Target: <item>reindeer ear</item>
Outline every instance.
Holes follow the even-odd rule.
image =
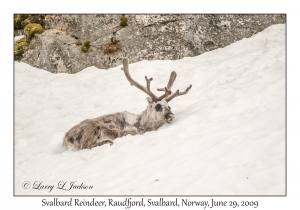
[[[148,97],[145,99],[147,100],[149,104],[153,103],[153,102],[152,98]]]

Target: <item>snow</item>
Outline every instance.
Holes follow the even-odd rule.
[[[153,77],[152,90],[165,86],[172,71],[177,71],[177,77],[172,90],[184,90],[192,83],[192,88],[188,94],[174,99],[169,103],[175,116],[174,122],[163,126],[156,131],[134,136],[129,135],[115,140],[112,146],[108,144],[88,150],[75,151],[63,149],[61,145],[64,134],[72,127],[83,120],[125,110],[139,115],[147,105],[146,94],[129,84],[119,66],[108,70],[102,70],[95,67],[89,67],[76,74],[53,74],[19,62],[15,62],[15,195],[22,195],[285,195],[285,37],[285,23],[272,26],[249,38],[241,40],[230,45],[195,57],[189,57],[174,61],[166,60],[142,61],[128,65],[132,77],[142,84],[146,84],[144,76]],[[92,185],[93,189],[73,189],[68,191],[55,188],[60,181],[75,182],[79,184]],[[54,190],[23,189],[22,184],[26,181],[33,182],[40,181],[44,185],[55,185]]]
[[[26,36],[23,35],[18,36],[14,37],[14,43],[18,42],[20,40]]]

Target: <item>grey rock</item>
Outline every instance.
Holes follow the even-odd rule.
[[[180,59],[187,56],[195,56],[219,48],[224,47],[234,42],[251,36],[274,24],[282,24],[286,23],[286,14],[248,15],[202,15],[198,14],[194,15],[158,15],[154,14],[148,15],[126,15],[128,26],[124,28],[120,26],[120,21],[121,15],[112,15],[94,14],[92,15],[47,15],[44,20],[44,24],[46,30],[43,34],[35,35],[29,46],[29,50],[25,53],[21,61],[25,62],[31,65],[56,73],[62,72],[75,73],[89,66],[95,66],[102,69],[106,69],[120,65],[124,56],[128,57],[131,63],[143,60],[173,60]],[[111,39],[114,35],[120,42],[121,48],[115,52],[105,54],[103,50],[104,46],[111,44]],[[83,53],[80,45],[76,45],[77,40],[83,42],[89,40],[91,46],[87,53]]]

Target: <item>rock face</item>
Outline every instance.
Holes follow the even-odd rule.
[[[124,27],[120,26],[120,19],[123,15],[110,15],[96,14],[94,15],[46,15],[44,22],[45,32],[41,34],[36,34],[29,45],[29,49],[24,55],[21,61],[28,63],[33,66],[47,70],[54,73],[64,72],[71,73],[75,73],[87,67],[92,66],[107,69],[121,64],[124,56],[128,57],[131,62],[136,62],[142,60],[171,60],[180,59],[187,56],[195,56],[214,49],[226,46],[234,42],[253,35],[274,24],[281,24],[286,23],[286,14],[266,15],[158,15],[154,14],[150,15],[126,15],[128,26]],[[118,40],[121,47],[114,52],[105,53],[103,49],[114,41]],[[81,51],[82,45],[77,43],[84,43],[84,41],[90,41],[90,47],[86,53]]]

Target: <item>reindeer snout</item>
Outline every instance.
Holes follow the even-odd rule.
[[[173,113],[170,111],[166,114],[165,113],[165,118],[168,123],[172,122],[174,118],[175,118]]]

